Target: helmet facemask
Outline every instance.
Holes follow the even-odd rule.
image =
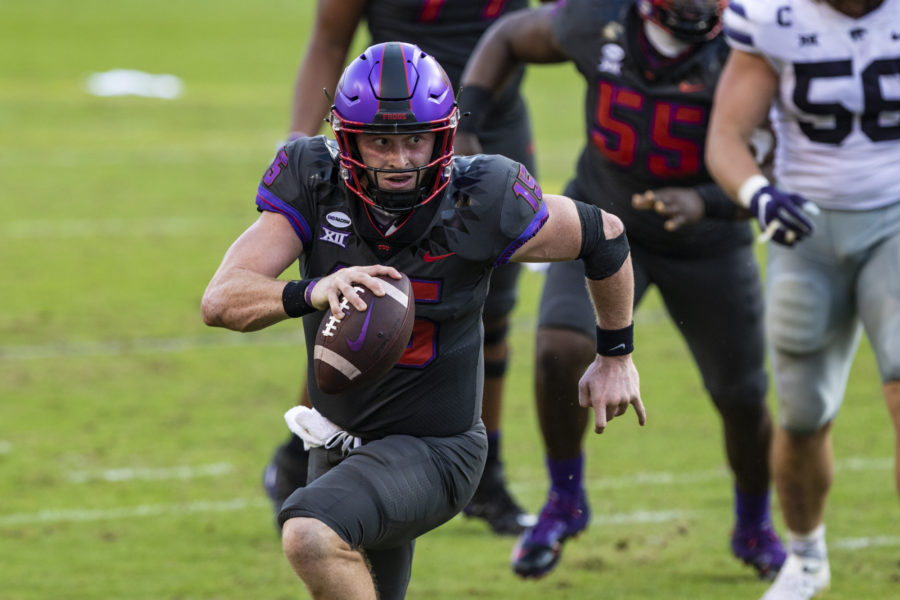
[[[728,0],[637,0],[638,11],[642,18],[656,24],[679,40],[689,43],[701,43],[715,38],[722,29],[722,15]]]

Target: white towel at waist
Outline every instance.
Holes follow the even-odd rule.
[[[333,423],[313,408],[300,405],[293,407],[286,412],[284,418],[290,430],[304,441],[304,450],[319,447],[330,449],[340,446],[342,453],[346,456],[352,449],[361,445],[361,439],[350,434]]]

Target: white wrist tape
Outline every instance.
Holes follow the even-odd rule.
[[[750,207],[751,200],[758,190],[770,184],[769,180],[764,176],[760,174],[755,174],[748,178],[740,187],[738,191],[738,199],[741,205],[746,208]]]

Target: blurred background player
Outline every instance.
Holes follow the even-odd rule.
[[[334,91],[358,26],[365,19],[372,43],[400,40],[414,43],[436,58],[446,71],[455,91],[467,59],[483,32],[502,15],[527,6],[529,0],[319,0],[310,40],[296,77],[291,124],[291,138],[318,134],[331,102],[322,90]],[[518,276],[521,265],[510,264],[494,270],[484,313],[485,368],[483,416],[489,439],[488,461],[476,494],[463,514],[484,519],[496,534],[517,534],[534,522],[534,515],[526,515],[508,492],[501,457],[501,407],[509,354],[507,339],[509,316],[516,302]],[[524,70],[519,67],[493,103],[483,109],[486,117],[476,131],[469,120],[460,125],[477,134],[485,152],[504,155],[523,164],[531,173],[536,174],[531,128],[525,103],[519,92]],[[286,497],[306,480],[306,456],[298,439],[292,437],[277,449],[264,475],[265,487],[277,511]]]
[[[725,22],[727,38],[733,49],[717,89],[707,151],[708,167],[729,194],[752,211],[774,242],[768,244],[766,326],[779,404],[779,422],[773,445],[773,475],[789,537],[789,556],[779,576],[763,598],[767,600],[806,600],[829,586],[830,568],[826,551],[824,513],[834,470],[830,431],[842,402],[851,365],[864,329],[877,359],[885,399],[897,436],[895,479],[900,493],[900,162],[900,0],[756,0],[730,3]],[[770,111],[778,142],[775,163],[776,188],[768,182],[745,151],[745,143],[751,131]]]
[[[487,439],[481,417],[483,365],[482,313],[493,267],[513,261],[585,260],[586,285],[596,306],[596,325],[609,329],[621,348],[599,350],[579,386],[584,404],[594,408],[597,433],[632,405],[642,426],[647,418],[640,398],[638,374],[631,359],[633,280],[627,241],[620,219],[596,207],[556,195],[545,195],[524,166],[498,154],[453,158],[453,141],[459,115],[450,82],[438,63],[415,45],[393,42],[372,46],[348,65],[337,87],[331,119],[336,141],[322,136],[298,138],[280,149],[259,185],[256,200],[261,215],[230,247],[203,295],[203,319],[208,325],[252,332],[291,317],[304,317],[311,410],[299,410],[315,423],[338,430],[333,436],[304,435],[311,444],[309,482],[288,497],[279,513],[284,553],[314,599],[398,600],[406,596],[416,538],[452,518],[473,496],[487,457]],[[405,272],[416,287],[416,327],[406,352],[384,378],[366,388],[338,394],[323,394],[312,377],[314,340],[325,309],[342,316],[341,294],[358,311],[367,307],[352,288],[365,285],[381,296],[385,287],[373,275],[399,276]],[[300,257],[302,280],[287,282],[276,278]]]
[[[729,49],[719,33],[724,2],[719,0],[570,0],[555,7],[538,7],[503,18],[485,34],[464,72],[461,110],[475,112],[477,108],[465,102],[467,90],[491,97],[510,71],[523,63],[572,61],[587,81],[586,113],[587,143],[577,163],[577,177],[566,187],[565,195],[593,202],[624,220],[632,248],[637,303],[654,284],[686,342],[721,419],[728,465],[733,473],[736,521],[730,539],[732,552],[768,579],[778,570],[786,556],[770,521],[770,475],[768,461],[772,424],[765,402],[767,388],[762,323],[762,295],[750,224],[707,173],[702,159],[713,90]],[[595,343],[590,304],[581,283],[584,268],[577,262],[551,264],[542,296],[536,346],[536,400],[551,486],[537,524],[521,536],[512,554],[512,570],[524,577],[543,576],[557,564],[562,542],[588,527],[590,513],[583,480],[584,460],[582,445],[587,415],[577,402],[578,375],[592,358]],[[460,134],[456,148],[478,151],[476,139]]]

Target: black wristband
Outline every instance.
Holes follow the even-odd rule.
[[[488,108],[491,104],[493,95],[491,91],[486,88],[478,86],[463,86],[459,93],[457,100],[461,118],[458,128],[458,131],[465,133],[477,133],[485,118]]]
[[[598,325],[596,328],[597,346],[596,344],[597,354],[604,356],[620,356],[632,353],[634,349],[633,336],[633,321],[630,325],[624,328],[615,330],[609,330],[601,329]]]
[[[316,279],[298,280],[293,280],[288,282],[283,289],[282,296],[282,301],[285,312],[289,317],[296,318],[317,311],[310,303],[308,293],[319,280],[317,277]]]
[[[738,212],[738,205],[727,196],[720,186],[714,183],[708,183],[697,186],[695,189],[702,199],[704,207],[704,217],[714,219],[735,220],[743,217]]]

